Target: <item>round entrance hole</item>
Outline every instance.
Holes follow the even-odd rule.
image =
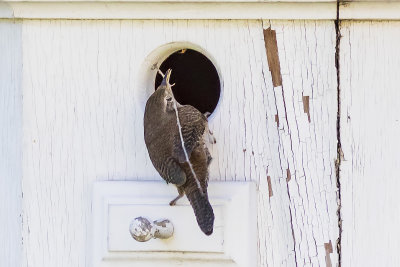
[[[160,70],[164,73],[170,68],[172,69],[170,84],[176,83],[172,88],[174,96],[179,103],[183,105],[191,105],[198,109],[202,113],[208,112],[212,113],[215,109],[219,100],[220,94],[220,82],[218,73],[212,62],[205,56],[201,53],[191,49],[181,49],[171,54],[160,66]],[[155,89],[159,86],[162,80],[161,76],[157,74],[155,82]]]

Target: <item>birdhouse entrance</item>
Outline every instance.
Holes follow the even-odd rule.
[[[160,69],[164,74],[168,68],[172,68],[172,73],[170,82],[176,84],[172,87],[175,98],[181,105],[186,105],[188,104],[193,106],[203,113],[208,112],[212,113],[216,108],[220,95],[220,80],[216,69],[212,62],[205,56],[201,53],[191,49],[182,49],[173,53],[162,62]],[[161,76],[157,74],[155,81],[155,89],[159,86],[162,80]]]

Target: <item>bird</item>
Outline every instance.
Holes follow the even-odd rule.
[[[203,114],[193,106],[189,105],[182,105],[177,102],[172,91],[172,86],[169,81],[172,73],[172,69],[168,69],[164,75],[160,70],[158,72],[164,77],[161,83],[155,91],[148,99],[146,103],[143,123],[144,125],[144,139],[151,162],[162,178],[168,183],[174,184],[177,188],[178,196],[169,203],[173,207],[182,196],[186,195],[192,207],[199,227],[204,234],[209,235],[213,233],[214,222],[215,216],[209,200],[207,191],[209,176],[208,168],[212,158],[207,146],[210,143],[216,143],[215,139],[208,127],[208,114]]]

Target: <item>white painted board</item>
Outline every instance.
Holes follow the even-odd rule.
[[[21,186],[22,178],[22,129],[23,125],[22,118],[22,90],[21,86],[22,72],[22,57],[21,53],[22,45],[21,39],[22,23],[14,21],[0,21],[0,266],[20,266],[22,256],[21,252],[23,243],[22,232],[22,190]]]
[[[341,164],[342,212],[343,225],[342,240],[342,258],[343,266],[400,266],[400,244],[399,237],[400,214],[399,195],[400,181],[398,171],[400,164],[400,114],[399,110],[400,96],[400,55],[399,51],[400,43],[400,22],[343,22],[341,31],[342,37],[340,50],[341,66],[341,142],[344,157]]]
[[[297,19],[320,20],[334,20],[337,16],[337,0],[274,0],[270,1],[246,0],[209,0],[204,1],[180,0],[176,1],[164,0],[147,1],[125,0],[120,1],[112,0],[103,1],[89,0],[78,1],[74,0],[46,0],[42,1],[34,0],[5,0],[0,3],[0,19],[153,19],[223,19],[283,19],[288,20]],[[379,0],[353,0],[351,1],[341,1],[339,7],[339,15],[340,19],[371,20],[398,20],[400,16],[400,5],[399,1]]]

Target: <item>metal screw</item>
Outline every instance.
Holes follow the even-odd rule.
[[[129,229],[132,237],[137,241],[142,242],[146,242],[152,238],[167,239],[172,236],[174,232],[174,228],[172,223],[167,219],[161,219],[157,220],[152,223],[147,219],[142,217],[136,217],[131,223]]]

